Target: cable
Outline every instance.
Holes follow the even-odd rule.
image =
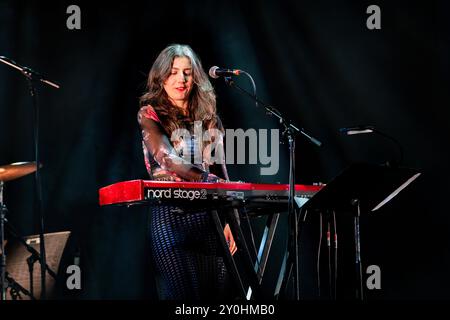
[[[319,216],[320,220],[319,239],[318,251],[317,258],[317,279],[318,287],[319,297],[321,296],[321,292],[320,273],[320,257],[321,251],[322,233],[322,214],[320,211]]]
[[[327,225],[327,233],[326,235],[327,239],[328,257],[328,267],[329,285],[329,293],[330,299],[332,296],[332,283],[331,260],[331,238],[330,223],[328,220]]]
[[[255,104],[258,109],[258,101],[256,91],[256,86],[254,81],[251,75],[245,71],[241,70],[240,69],[240,73],[245,74],[250,80],[252,84],[255,101]]]
[[[333,225],[334,233],[334,299],[338,298],[337,297],[337,278],[338,274],[337,273],[338,269],[337,265],[338,255],[338,247],[337,232],[337,228],[335,212],[333,209],[333,217],[334,227]]]

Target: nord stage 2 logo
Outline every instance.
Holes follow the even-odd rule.
[[[206,189],[195,190],[181,189],[176,189],[169,188],[165,189],[146,189],[146,199],[157,199],[184,200],[207,200],[207,194]]]

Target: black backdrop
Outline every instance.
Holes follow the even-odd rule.
[[[449,36],[448,14],[450,6],[443,1],[397,1],[372,3],[365,1],[230,1],[103,3],[76,1],[81,9],[81,30],[68,30],[66,9],[72,2],[24,2],[2,0],[0,4],[0,54],[32,68],[61,84],[60,90],[38,85],[41,116],[41,150],[46,232],[72,230],[74,247],[79,247],[82,257],[83,289],[70,295],[74,298],[98,299],[113,298],[155,298],[148,258],[148,245],[145,240],[147,220],[145,209],[100,209],[97,204],[98,188],[119,181],[146,177],[136,117],[138,98],[143,91],[148,70],[159,52],[169,43],[187,43],[201,56],[205,70],[213,65],[244,69],[253,75],[261,99],[276,107],[325,143],[318,149],[300,137],[297,143],[297,183],[327,182],[353,161],[383,162],[397,152],[394,145],[382,137],[370,135],[344,137],[337,131],[341,127],[367,123],[396,138],[405,150],[403,165],[421,169],[422,176],[383,209],[362,221],[363,263],[380,265],[382,272],[382,289],[368,297],[385,299],[448,298],[450,260],[448,234],[450,223],[447,206],[449,170],[448,136]],[[33,160],[33,122],[31,101],[24,78],[16,71],[2,64],[0,68],[0,164]],[[227,128],[278,128],[276,121],[255,108],[252,102],[220,81],[213,81],[218,97],[218,110]],[[34,208],[33,179],[31,175],[5,184],[5,201],[9,209],[8,218],[24,234],[36,234],[38,230]],[[275,176],[259,176],[259,165],[230,165],[231,179],[257,182],[287,182],[288,162],[286,145],[280,145],[280,172]],[[302,274],[305,297],[315,297],[307,287],[314,287],[314,253],[306,254]],[[368,30],[366,8],[371,4],[379,4],[382,14],[382,30]],[[304,237],[318,238],[312,227]],[[241,86],[249,88],[245,79],[238,79]],[[275,264],[269,271],[275,279]],[[351,263],[343,262],[345,268],[352,268]]]

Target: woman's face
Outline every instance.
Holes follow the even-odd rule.
[[[173,103],[177,106],[184,108],[187,106],[189,95],[192,89],[193,83],[192,71],[191,62],[189,58],[185,57],[175,57],[172,66],[171,72],[169,76],[165,81],[163,85],[164,89],[172,103]]]

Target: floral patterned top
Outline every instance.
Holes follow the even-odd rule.
[[[142,142],[145,165],[151,180],[168,181],[186,181],[209,182],[215,182],[221,179],[229,180],[224,159],[218,164],[211,161],[211,151],[207,144],[203,144],[194,133],[194,126],[191,122],[184,125],[191,139],[181,138],[174,141],[170,140],[156,112],[152,106],[148,105],[140,108],[138,115],[138,119],[142,132]],[[215,152],[221,149],[221,155],[224,155],[222,137],[215,141]],[[223,129],[220,120],[218,122],[219,129]],[[186,156],[186,150],[190,151]]]

